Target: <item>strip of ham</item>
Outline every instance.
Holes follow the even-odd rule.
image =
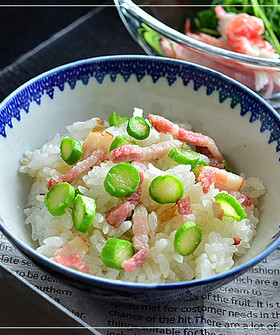
[[[210,158],[214,158],[213,157],[211,153],[207,147],[197,146],[196,144],[195,149],[196,147],[196,152],[197,152],[206,156],[210,159]]]
[[[71,183],[84,172],[94,165],[103,157],[106,152],[106,148],[101,148],[95,151],[89,156],[85,159],[81,161],[78,162],[69,172],[65,174],[60,176],[59,179],[60,182],[66,182]]]
[[[55,252],[53,259],[53,260],[62,265],[67,266],[65,267],[75,268],[84,273],[90,274],[89,273],[89,269],[85,262],[81,261],[86,253],[88,253],[90,247],[89,246],[87,242],[79,235],[68,242]]]
[[[183,215],[187,215],[192,214],[192,210],[190,201],[190,197],[188,196],[185,197],[180,199],[176,202],[179,214]]]
[[[168,154],[173,148],[182,146],[181,142],[177,140],[172,140],[170,141],[165,141],[145,147],[141,147],[137,145],[124,145],[113,150],[110,154],[110,159],[115,163],[119,163],[125,161],[142,161],[156,159]]]
[[[107,154],[113,138],[113,135],[107,132],[103,133],[99,131],[91,131],[85,140],[82,147],[83,149],[83,155],[80,161],[73,166],[68,173],[61,175],[57,181],[51,178],[48,183],[48,189],[55,184],[62,182],[66,182],[71,184],[74,180],[78,178],[81,174],[89,169],[93,166],[100,162]]]
[[[214,186],[220,190],[224,190],[228,192],[233,191],[239,191],[244,182],[244,178],[240,176],[227,171],[226,170],[217,168],[218,167],[203,166],[198,176],[198,180],[201,181],[202,188],[204,193],[206,194],[210,191],[210,187],[214,182]]]
[[[180,199],[176,201],[178,213],[182,216],[182,219],[184,223],[190,221],[189,217],[187,216],[193,213],[192,211],[190,197],[188,196],[185,197]]]
[[[132,239],[133,245],[135,250],[137,251],[134,256],[127,260],[123,262],[122,267],[127,272],[133,271],[140,267],[144,264],[148,257],[150,252],[148,243],[149,239],[148,235],[149,233],[148,216],[148,212],[143,204],[138,204],[135,209],[132,219],[132,229],[134,236]]]
[[[242,239],[236,236],[234,238],[233,236],[234,243],[232,244],[236,245],[239,245],[242,240]]]
[[[169,120],[161,116],[149,114],[149,118],[153,126],[159,132],[167,133],[168,132],[174,137],[183,142],[195,145],[201,147],[207,147],[212,156],[217,159],[220,164],[224,159],[219,149],[215,143],[213,139],[200,133],[197,133],[180,128],[177,124],[175,124]]]
[[[55,184],[59,183],[60,182],[66,182],[71,184],[74,180],[78,178],[83,172],[87,171],[90,167],[94,166],[98,162],[99,162],[106,152],[106,148],[100,148],[92,153],[90,156],[85,159],[80,161],[73,167],[71,169],[68,173],[61,175],[57,181],[51,178],[48,183],[48,189]]]
[[[209,165],[209,166],[218,168],[219,169],[225,169],[225,165],[221,163],[219,163],[211,162],[210,160]]]
[[[140,182],[138,187],[136,191],[130,197],[123,199],[122,203],[110,209],[106,216],[106,221],[111,225],[117,228],[127,219],[127,217],[131,216],[132,212],[138,204],[140,200],[140,198],[142,191],[142,184],[144,179],[144,175],[139,165],[138,166],[134,164],[133,164],[137,169],[139,173],[140,177]]]
[[[248,198],[245,194],[238,192],[231,192],[231,193],[237,200],[241,199],[245,199],[244,200],[241,204],[244,206],[248,206],[249,207],[254,206],[254,199],[250,198]]]
[[[199,174],[197,179],[201,182],[202,190],[203,188],[203,193],[206,194],[209,192],[211,186],[216,180],[214,172],[211,166],[211,169],[204,169],[202,168]]]

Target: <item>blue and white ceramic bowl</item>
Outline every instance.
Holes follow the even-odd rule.
[[[227,283],[260,261],[280,245],[279,231],[280,203],[280,161],[280,119],[275,110],[256,94],[240,84],[214,71],[195,65],[170,59],[145,56],[118,56],[116,57],[104,57],[80,61],[57,68],[39,76],[22,86],[7,98],[0,106],[0,185],[1,191],[0,214],[0,227],[4,234],[25,254],[41,267],[57,277],[75,286],[100,295],[135,297],[147,302],[151,301],[156,302],[196,296]],[[32,179],[18,173],[19,163],[24,151],[37,149],[59,132],[64,134],[66,125],[71,124],[75,120],[86,120],[95,116],[107,119],[113,108],[129,115],[135,106],[155,114],[188,121],[194,129],[213,137],[236,171],[260,178],[268,189],[260,204],[260,222],[257,233],[247,254],[239,258],[234,268],[227,272],[210,278],[169,284],[140,284],[114,281],[91,276],[56,264],[35,251],[36,245],[32,240],[29,228],[24,222],[24,210]]]

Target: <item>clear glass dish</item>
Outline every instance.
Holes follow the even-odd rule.
[[[179,31],[184,26],[186,18],[192,18],[198,10],[201,10],[200,1],[196,1],[196,6],[185,4],[190,1],[178,0],[170,0],[167,5],[165,1],[138,1],[139,5],[129,0],[114,0],[116,6],[123,22],[133,38],[137,41],[147,54],[162,56],[184,60],[205,66],[227,75],[252,89],[268,101],[274,108],[280,108],[280,59],[270,59],[250,56],[224,49],[199,41],[184,34]]]

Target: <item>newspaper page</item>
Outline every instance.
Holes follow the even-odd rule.
[[[134,303],[123,303],[117,298],[106,300],[94,296],[86,292],[79,290],[61,282],[39,268],[14,248],[6,238],[0,232],[0,263],[27,280],[38,289],[44,292],[68,310],[102,334],[107,335],[169,334],[176,335],[211,335],[280,334],[280,249],[275,250],[270,256],[240,277],[226,285],[192,300],[184,300],[173,303],[164,303],[157,305]]]

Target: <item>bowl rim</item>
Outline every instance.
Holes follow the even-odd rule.
[[[136,19],[142,21],[154,29],[158,33],[185,46],[192,48],[198,51],[210,54],[214,56],[245,63],[252,65],[250,66],[280,67],[280,59],[271,60],[267,58],[255,57],[245,54],[235,52],[211,45],[195,39],[184,34],[170,27],[146,12],[142,9],[145,5],[138,6],[131,0],[113,0],[117,8],[121,18],[127,29],[130,33],[137,43],[141,44],[141,46],[148,54],[152,54],[147,47],[138,39],[134,35],[131,29],[126,21],[122,12],[122,8]]]
[[[0,229],[3,233],[20,251],[26,255],[33,261],[49,271],[52,270],[53,272],[66,277],[75,281],[85,283],[91,287],[95,285],[119,289],[125,292],[128,288],[133,291],[138,292],[156,290],[165,290],[183,288],[189,288],[198,285],[205,285],[236,276],[246,271],[258,263],[280,246],[280,231],[276,234],[277,238],[266,247],[266,249],[256,256],[243,264],[222,273],[209,277],[201,279],[196,279],[188,281],[183,281],[168,283],[140,283],[120,281],[83,273],[56,263],[38,252],[30,246],[23,242],[17,237],[13,235],[9,228],[5,226],[4,220],[0,215]],[[234,83],[248,94],[255,97],[259,102],[263,104],[276,116],[280,124],[280,116],[273,107],[257,94],[242,84],[231,78],[216,71],[203,66],[184,61],[171,59],[170,58],[144,55],[112,55],[110,56],[104,56],[89,58],[72,62],[56,67],[41,74],[31,79],[22,85],[4,99],[0,106],[0,110],[21,91],[33,83],[56,73],[61,70],[64,70],[88,63],[93,63],[102,61],[107,62],[111,60],[115,60],[128,61],[140,59],[148,61],[159,61],[167,63],[172,63],[179,64],[183,66],[197,68],[217,77],[217,76]]]

